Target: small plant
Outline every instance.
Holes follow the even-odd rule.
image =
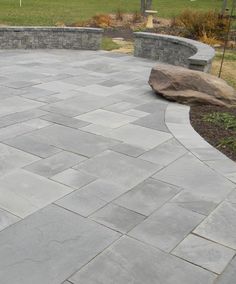
[[[208,114],[203,117],[203,121],[209,122],[219,126],[222,127],[227,130],[231,130],[236,131],[236,116],[226,112],[215,112]]]
[[[115,17],[117,21],[123,21],[124,17],[124,13],[123,12],[120,8],[116,10]]]
[[[110,15],[104,14],[99,14],[94,16],[93,16],[92,20],[92,24],[97,27],[103,28],[110,27],[112,22],[112,19]]]
[[[229,137],[221,139],[217,147],[219,148],[220,147],[224,147],[222,148],[228,147],[234,152],[236,152],[236,137]]]
[[[142,22],[142,16],[140,12],[136,11],[132,14],[132,22],[134,23],[138,23]]]
[[[108,37],[104,37],[102,41],[102,46],[100,47],[104,50],[110,51],[112,50],[119,49],[120,47],[120,45],[114,42],[111,38]]]

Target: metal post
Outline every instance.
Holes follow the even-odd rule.
[[[230,30],[231,28],[231,24],[233,16],[234,11],[236,4],[236,0],[234,0],[232,4],[232,7],[231,12],[229,16],[228,26],[227,28],[227,32],[225,37],[224,46],[222,57],[220,68],[218,76],[220,78],[221,76],[225,55],[226,50],[229,37]]]

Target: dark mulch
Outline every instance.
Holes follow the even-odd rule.
[[[223,146],[219,147],[218,146],[221,139],[229,137],[235,137],[236,140],[236,132],[232,130],[227,130],[221,127],[209,122],[203,121],[203,116],[210,113],[217,112],[227,112],[232,114],[236,116],[236,108],[231,108],[212,106],[207,106],[209,105],[205,106],[195,106],[191,107],[190,116],[191,123],[194,128],[203,138],[220,151],[233,160],[236,161],[236,151],[234,151],[228,147]]]
[[[124,38],[124,40],[128,41],[132,41],[133,39],[133,30],[129,28],[119,27],[115,28],[106,28],[104,31],[104,36],[112,38]]]
[[[130,28],[122,27],[116,27],[114,28],[105,28],[104,31],[104,36],[112,38],[124,38],[124,40],[129,41],[133,41],[133,35],[134,31]],[[178,35],[180,34],[180,30],[179,28],[165,27],[162,26],[154,29],[150,29],[142,30],[142,32],[148,32],[157,33],[174,35]]]

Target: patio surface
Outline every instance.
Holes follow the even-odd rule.
[[[236,190],[236,164],[205,142],[189,125],[189,107],[168,103],[154,95],[147,83],[149,74],[154,62],[125,55],[103,52],[54,50],[40,51],[0,51],[0,284],[7,284],[115,284],[212,284],[234,284],[236,277]]]

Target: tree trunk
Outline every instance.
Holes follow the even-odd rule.
[[[224,15],[225,13],[225,11],[227,7],[227,3],[228,1],[227,0],[223,0],[222,6],[221,15]]]
[[[146,0],[141,0],[141,6],[140,11],[142,15],[144,15],[146,8]]]
[[[152,0],[146,0],[146,10],[152,10]]]

